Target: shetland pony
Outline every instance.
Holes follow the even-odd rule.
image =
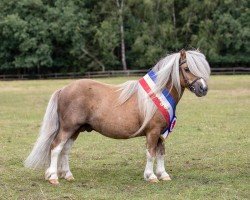
[[[137,80],[133,81],[128,81],[123,84],[116,86],[102,83],[92,80],[84,79],[74,81],[74,82],[54,92],[48,104],[41,128],[39,136],[32,151],[25,162],[25,166],[29,168],[47,168],[44,178],[54,185],[59,184],[58,177],[63,178],[69,181],[74,179],[69,166],[69,153],[73,144],[80,132],[93,130],[100,133],[105,136],[117,139],[127,139],[140,136],[146,136],[147,148],[146,153],[147,161],[144,173],[144,180],[151,182],[164,181],[171,180],[169,174],[165,171],[164,160],[165,150],[163,141],[160,136],[164,128],[169,125]],[[204,55],[197,51],[182,51],[169,55],[159,61],[152,69],[156,73],[157,77],[156,84],[152,91],[156,94],[161,93],[164,88],[167,88],[177,104],[181,98],[185,88],[188,89],[199,97],[206,95],[208,88],[207,83],[210,73],[210,67]],[[156,169],[156,173],[152,170],[155,158],[157,162]]]

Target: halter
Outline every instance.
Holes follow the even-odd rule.
[[[181,61],[179,65],[180,71],[184,79],[185,84],[186,84],[191,92],[195,92],[195,89],[194,84],[197,80],[201,79],[201,77],[197,77],[195,80],[190,83],[189,82],[189,81],[185,75],[185,73],[184,73],[182,68],[181,67],[182,64],[186,63],[186,59],[185,59]]]

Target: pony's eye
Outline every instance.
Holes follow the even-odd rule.
[[[183,69],[186,71],[184,72],[190,72],[189,68],[187,67]]]

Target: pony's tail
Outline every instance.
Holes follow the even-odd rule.
[[[44,116],[43,122],[41,127],[39,136],[33,148],[33,149],[28,157],[25,161],[25,167],[34,169],[43,168],[47,167],[50,162],[50,151],[51,145],[54,139],[58,132],[59,128],[59,121],[57,109],[58,107],[58,98],[60,91],[61,90],[57,90],[57,91],[53,93],[52,97],[51,97],[47,107],[46,112]]]

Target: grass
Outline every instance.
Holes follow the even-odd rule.
[[[166,142],[166,169],[172,177],[172,182],[160,182],[156,184],[149,184],[143,180],[143,173],[145,165],[145,137],[128,140],[116,140],[107,138],[94,132],[81,134],[72,150],[70,165],[76,180],[71,183],[61,180],[59,187],[50,186],[44,179],[44,171],[33,171],[23,167],[23,161],[29,153],[36,139],[40,124],[49,98],[54,90],[72,82],[72,80],[13,81],[9,82],[0,82],[0,199],[129,199],[250,199],[250,168],[249,161],[250,145],[249,141],[250,119],[250,76],[212,76],[210,82],[210,89],[208,95],[204,98],[196,98],[191,92],[186,92],[177,108],[177,114],[178,120],[176,128]],[[126,81],[128,78],[113,78],[109,79],[98,79],[103,82],[116,84]]]

